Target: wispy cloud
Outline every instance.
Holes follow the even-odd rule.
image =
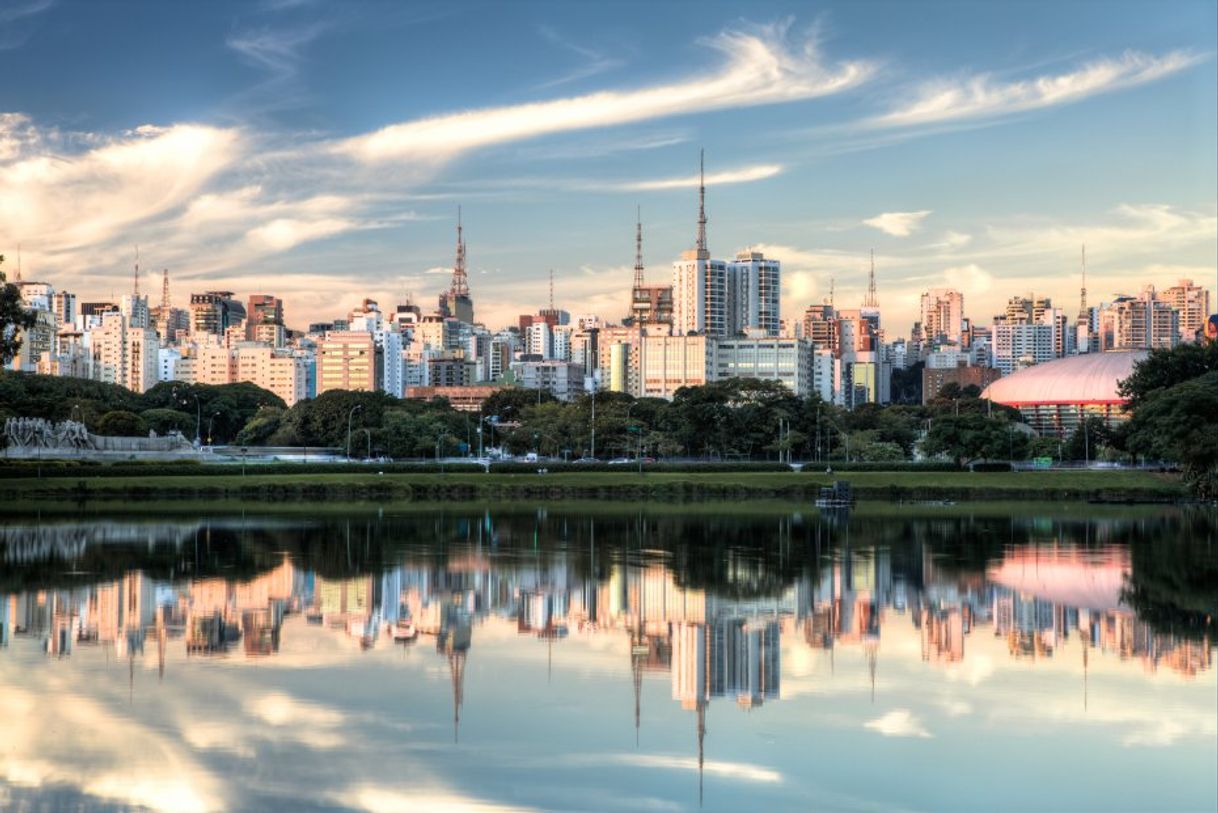
[[[905,237],[920,229],[924,219],[931,214],[931,209],[911,212],[891,212],[883,213],[863,221],[865,224],[892,236]]]
[[[55,0],[29,0],[22,2],[16,0],[0,8],[0,51],[18,48],[25,44],[34,31],[34,19],[53,6]]]
[[[704,42],[706,46],[719,52],[727,61],[720,71],[678,82],[629,90],[608,90],[579,96],[493,108],[484,108],[394,124],[371,133],[347,139],[334,145],[335,151],[365,163],[426,161],[441,162],[473,149],[555,133],[618,125],[692,113],[804,100],[841,92],[865,81],[872,73],[870,62],[848,61],[825,68],[812,40],[795,47],[788,42],[785,26],[771,26],[751,32],[727,31]]]
[[[752,182],[773,177],[783,172],[783,166],[779,164],[758,164],[709,174],[705,178],[705,183],[714,186]],[[620,184],[613,188],[631,191],[635,190],[646,191],[692,188],[697,188],[702,181],[697,173],[689,176],[643,181],[637,181]]]
[[[304,49],[319,37],[328,27],[326,23],[316,22],[289,28],[266,27],[235,32],[226,39],[226,46],[235,52],[248,64],[264,73],[265,77],[248,89],[236,96],[233,103],[239,107],[256,108],[257,112],[290,108],[298,105],[308,98],[308,93],[297,81]]]
[[[1135,51],[1127,51],[1118,58],[1105,58],[1088,63],[1069,73],[1039,76],[1031,79],[1009,82],[996,81],[991,74],[929,82],[916,92],[912,101],[866,122],[875,127],[897,127],[997,117],[1076,102],[1089,97],[1156,81],[1198,63],[1207,57],[1185,51],[1173,51],[1159,57]]]
[[[583,60],[582,65],[561,76],[538,85],[538,89],[551,88],[589,78],[623,66],[626,62],[619,58],[610,57],[599,51],[576,43],[564,37],[551,27],[544,25],[538,28],[538,33],[548,42],[575,55]]]

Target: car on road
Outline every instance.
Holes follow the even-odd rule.
[[[582,457],[572,461],[575,464],[597,464],[603,462],[599,459],[594,457]]]

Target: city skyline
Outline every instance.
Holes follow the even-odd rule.
[[[290,326],[336,318],[370,296],[388,309],[411,293],[422,303],[449,286],[457,205],[463,205],[471,290],[480,321],[497,328],[545,304],[552,267],[557,303],[615,321],[627,313],[634,262],[636,205],[641,206],[647,283],[668,283],[673,262],[694,245],[697,213],[695,152],[707,148],[708,245],[715,258],[751,248],[783,262],[782,316],[791,322],[834,289],[839,308],[861,304],[873,247],[880,303],[889,335],[906,335],[924,290],[949,286],[965,294],[965,316],[986,320],[1013,295],[1031,293],[1072,309],[1079,289],[1078,246],[1088,244],[1088,293],[1093,302],[1190,277],[1211,288],[1215,266],[1215,84],[1212,66],[1215,21],[1204,4],[1178,4],[1170,17],[1130,3],[1092,20],[1087,6],[953,9],[953,39],[906,40],[907,11],[896,5],[792,15],[788,6],[752,7],[746,22],[724,5],[648,9],[648,23],[611,9],[398,8],[357,5],[335,10],[306,2],[165,9],[136,5],[130,21],[86,4],[36,2],[0,18],[0,71],[21,64],[29,76],[0,95],[0,248],[11,280],[20,243],[24,278],[47,278],[87,299],[130,291],[134,243],[150,273],[169,267],[178,306],[196,289],[282,296]],[[142,26],[191,26],[199,44],[132,39]],[[182,81],[170,87],[149,68],[162,63]],[[69,70],[99,59],[97,75],[84,79]],[[105,46],[132,58],[105,61],[95,49]],[[490,48],[500,37],[520,47]]]

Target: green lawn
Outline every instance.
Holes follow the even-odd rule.
[[[239,473],[201,476],[24,478],[0,481],[0,501],[12,504],[34,499],[184,499],[194,497],[233,497],[276,500],[352,499],[405,500],[548,498],[564,499],[785,498],[805,499],[815,495],[817,487],[839,477],[850,482],[861,499],[1077,499],[1081,498],[1130,499],[1184,498],[1186,493],[1178,477],[1147,472],[1114,470],[1070,472],[1042,471],[1010,473],[925,472],[851,472],[834,475],[785,472],[694,473],[568,472],[543,475],[458,473],[260,475]]]

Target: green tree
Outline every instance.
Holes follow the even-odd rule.
[[[170,409],[155,408],[142,411],[140,415],[150,429],[154,431],[159,435],[166,435],[175,429],[188,438],[193,437],[195,417],[182,411]]]
[[[1103,450],[1113,445],[1113,432],[1102,418],[1089,416],[1069,437],[1062,448],[1063,459],[1075,461],[1089,460],[1093,461],[1103,459]]]
[[[138,415],[132,412],[124,410],[117,410],[105,413],[98,422],[96,430],[97,434],[107,436],[132,437],[147,436],[149,429],[148,424]]]
[[[22,300],[19,288],[14,284],[8,283],[2,269],[0,269],[0,367],[6,366],[19,352],[22,341],[21,333],[33,326],[36,317],[32,310],[26,309]],[[0,254],[0,266],[4,261],[4,257]]]
[[[1185,480],[1196,494],[1204,499],[1218,499],[1218,370],[1144,395],[1128,426],[1127,443],[1129,451],[1154,459],[1178,462],[1183,467]]]
[[[489,416],[497,416],[501,422],[514,422],[520,420],[525,409],[543,403],[556,402],[555,397],[546,390],[526,389],[515,387],[509,387],[497,391],[482,402],[482,414]]]
[[[1031,443],[1026,432],[1015,428],[1015,424],[1005,419],[991,418],[977,412],[963,412],[959,415],[948,414],[932,419],[930,429],[923,441],[923,452],[929,456],[947,456],[962,466],[984,459],[1004,460],[1025,458]]]
[[[1152,349],[1146,358],[1136,363],[1130,376],[1119,384],[1118,391],[1122,397],[1129,399],[1129,408],[1135,412],[1142,404],[1156,393],[1209,372],[1218,371],[1218,342],[1182,344],[1170,349]]]

